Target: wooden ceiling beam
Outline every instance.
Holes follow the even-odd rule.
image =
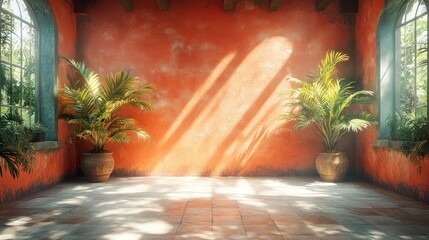
[[[316,0],[316,11],[322,11],[326,9],[326,7],[334,0]]]
[[[159,8],[162,11],[167,11],[169,8],[169,0],[157,0]]]
[[[232,12],[235,7],[235,6],[237,2],[237,0],[223,0],[223,10],[226,12]]]
[[[130,12],[134,9],[133,8],[132,0],[119,0],[123,8],[126,12]]]
[[[283,1],[284,0],[270,0],[269,7],[269,11],[275,11],[279,8]]]

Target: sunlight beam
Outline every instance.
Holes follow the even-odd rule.
[[[196,91],[192,98],[186,105],[171,126],[164,135],[160,142],[160,145],[164,145],[172,136],[174,132],[176,132],[178,128],[183,121],[194,108],[198,103],[210,89],[215,82],[232,61],[235,57],[235,53],[230,53],[223,58],[216,67],[212,70],[210,76],[206,80],[203,85],[200,89]]]

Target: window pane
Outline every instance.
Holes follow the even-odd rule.
[[[34,110],[32,109],[25,109],[24,111],[23,109],[22,117],[25,125],[29,125],[35,122],[35,117]]]
[[[1,27],[2,31],[0,31],[1,41],[1,59],[10,59],[11,47],[11,38],[10,33],[13,28],[13,22],[12,18],[8,15],[2,12],[1,12],[0,18],[1,16]]]
[[[414,82],[414,70],[404,71],[401,74],[401,104],[400,108],[405,110],[406,109],[411,109],[415,107],[415,103],[416,101],[414,91],[415,93]]]
[[[7,10],[10,11],[11,11],[10,8],[11,10],[10,1],[11,0],[3,0],[2,4],[2,8]]]
[[[427,15],[425,15],[417,19],[416,24],[416,32],[417,52],[417,61],[418,65],[427,64]]]
[[[26,21],[31,23],[32,22],[27,8],[25,2],[24,2],[21,0],[17,0],[17,2],[19,6],[21,13],[21,18]]]
[[[34,107],[35,105],[35,77],[34,72],[30,72],[24,71],[23,76],[23,107]]]
[[[423,0],[420,0],[420,4],[417,11],[416,16],[421,16],[419,15],[423,14],[427,12],[426,6]]]
[[[8,104],[8,96],[7,92],[9,88],[11,76],[11,70],[9,65],[1,64],[0,73],[0,88],[1,94],[0,96],[1,100],[0,104]]]
[[[11,108],[9,107],[2,106],[1,108],[0,106],[0,111],[2,116],[6,116],[6,115],[11,113]]]
[[[4,0],[2,4],[2,8],[7,10],[15,15],[19,17],[21,16],[21,12],[20,11],[19,6],[16,0]]]
[[[12,34],[12,63],[19,66],[21,61],[21,46],[22,48],[21,41],[21,25],[19,20],[15,18],[14,23],[14,30]]]
[[[29,71],[34,71],[34,59],[35,55],[34,51],[35,41],[35,37],[34,30],[27,25],[23,23],[23,27],[22,50],[22,66],[24,70]]]
[[[402,69],[407,70],[408,70],[415,67],[414,62],[415,64],[415,37],[414,24],[411,23],[401,27],[401,61]]]
[[[12,79],[10,88],[9,93],[9,103],[10,105],[19,106],[21,101],[21,82],[20,84],[21,76],[21,69],[16,67],[12,67]]]
[[[416,90],[417,106],[423,106],[423,107],[427,105],[427,67],[425,64],[424,66],[418,67],[416,70],[416,75],[417,73],[416,80]]]
[[[417,0],[411,0],[407,5],[404,14],[404,18],[403,16],[402,22],[406,22],[412,20],[414,17],[415,19],[417,9],[419,5],[419,1]]]

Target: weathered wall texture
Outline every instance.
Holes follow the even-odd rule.
[[[372,143],[377,139],[376,128],[357,135],[356,159],[360,159],[357,162],[357,170],[361,175],[378,184],[406,195],[414,197],[424,201],[429,202],[429,160],[424,162],[422,175],[418,175],[416,167],[411,164],[408,159],[397,150],[378,148],[373,148]],[[362,77],[364,87],[376,91],[376,30],[379,16],[384,3],[384,0],[367,0],[365,1],[360,1],[359,12],[356,19],[356,58],[357,74]],[[374,107],[373,112],[377,112]]]
[[[257,6],[251,0],[241,1],[232,13],[223,13],[221,1],[209,0],[172,0],[168,11],[161,12],[154,1],[134,1],[133,12],[125,12],[117,0],[105,0],[89,5],[88,16],[80,20],[78,31],[79,40],[78,57],[102,75],[125,68],[140,77],[142,84],[154,83],[158,89],[152,98],[156,111],[149,113],[127,109],[122,111],[136,118],[152,137],[151,142],[147,143],[134,139],[131,144],[110,144],[107,148],[115,153],[115,175],[268,175],[313,174],[315,154],[324,148],[317,135],[312,129],[296,132],[278,120],[282,103],[278,93],[290,87],[285,79],[289,77],[303,78],[311,71],[316,70],[319,61],[328,49],[336,49],[350,54],[354,54],[354,23],[352,18],[339,14],[339,1],[335,1],[323,12],[315,12],[314,1],[288,0],[275,12],[268,12],[268,6]],[[352,161],[354,156],[354,139],[352,135],[340,148],[347,151]],[[353,62],[345,66],[345,72],[353,73]],[[80,145],[78,154],[89,149],[87,145]]]
[[[67,128],[63,125],[59,123],[59,140],[62,146],[60,149],[49,152],[40,152],[36,154],[37,159],[34,164],[33,171],[29,174],[25,173],[21,173],[19,179],[14,179],[6,172],[0,180],[0,202],[10,200],[18,197],[24,194],[39,190],[51,185],[59,182],[65,178],[75,173],[76,166],[75,162],[75,146],[67,143],[68,135]],[[75,16],[73,12],[72,0],[52,0],[50,1],[55,17],[58,30],[58,52],[60,56],[75,56],[76,31],[75,22]],[[63,86],[67,68],[64,63],[60,63],[58,67],[58,77],[60,80],[59,84]]]

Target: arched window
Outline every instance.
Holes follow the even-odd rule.
[[[38,111],[36,103],[36,79],[38,82],[36,71],[36,66],[39,62],[36,50],[36,39],[38,39],[38,29],[34,21],[32,16],[23,0],[4,0],[2,4],[1,19],[1,52],[0,59],[1,63],[0,86],[0,114],[4,116],[7,115],[11,118],[21,120],[27,125],[36,123],[38,120]]]
[[[56,45],[57,47],[57,35],[54,17],[48,0],[0,0],[1,7],[0,11],[1,15],[1,55],[0,59],[1,63],[0,96],[0,114],[12,114],[20,116],[26,124],[40,123],[48,129],[46,136],[46,140],[57,140],[56,88],[57,84],[56,78],[57,60]]]
[[[388,119],[398,112],[407,115],[416,117],[428,114],[428,67],[427,56],[428,38],[427,34],[428,30],[428,17],[427,10],[428,0],[391,0],[385,2],[379,20],[377,28],[377,88],[379,121],[378,136],[379,139],[389,139]]]
[[[409,0],[406,4],[396,25],[396,41],[397,49],[395,58],[397,66],[396,67],[397,71],[396,75],[395,87],[396,93],[395,110],[401,113],[417,116],[422,115],[427,116],[427,103],[428,99],[427,88],[428,77],[427,70],[427,55],[428,38],[427,34],[428,24],[428,18],[426,5],[423,0]]]

